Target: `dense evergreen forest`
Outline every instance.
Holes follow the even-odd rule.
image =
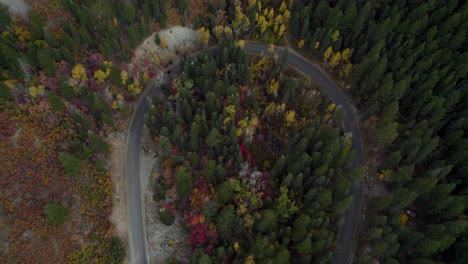
[[[188,58],[181,61],[181,77],[161,87],[164,97],[157,96],[153,99],[155,103],[146,117],[146,123],[159,143],[158,155],[162,173],[155,185],[156,200],[162,199],[161,219],[169,225],[175,220],[167,214],[175,209],[182,212],[187,223],[190,235],[190,245],[194,250],[192,263],[246,262],[273,263],[328,263],[332,258],[337,231],[337,221],[350,202],[349,189],[353,175],[363,172],[350,170],[351,139],[341,131],[341,110],[322,96],[317,89],[285,68],[285,52],[282,58],[265,57],[252,59],[229,39],[225,42],[222,38],[213,57],[205,54],[195,58]]]
[[[178,202],[177,209],[185,213],[195,260],[201,263],[236,260],[286,263],[289,258],[305,263],[328,263],[334,250],[339,216],[349,203],[349,182],[363,174],[348,167],[352,150],[341,128],[341,111],[325,98],[308,81],[298,77],[284,65],[284,58],[249,58],[240,48],[244,39],[291,46],[316,61],[334,76],[360,111],[362,131],[366,141],[369,173],[386,191],[368,197],[365,220],[362,224],[355,261],[361,263],[466,263],[468,234],[466,214],[467,196],[468,57],[467,53],[468,3],[457,0],[287,0],[217,0],[183,1],[155,0],[62,0],[27,0],[31,7],[26,17],[10,14],[6,6],[0,4],[0,212],[0,262],[120,263],[124,255],[124,245],[114,235],[108,219],[112,205],[112,189],[107,160],[109,146],[105,139],[111,132],[125,130],[132,104],[157,70],[168,66],[162,60],[152,61],[153,69],[130,68],[136,47],[150,34],[175,24],[197,29],[199,40],[206,46],[222,42],[215,55],[181,60],[183,72],[178,79],[163,85],[164,101],[154,97],[155,105],[146,122],[158,142],[163,177],[155,187],[156,199],[171,198]],[[173,204],[161,208],[161,219],[171,224]],[[165,40],[156,37],[155,41],[162,47]]]
[[[344,1],[295,1],[293,16],[291,20],[291,36],[298,41],[304,40],[304,50],[312,53],[320,59],[335,56],[325,53],[329,46],[336,53],[348,48],[352,50],[353,69],[349,81],[349,92],[362,111],[363,128],[369,137],[368,155],[386,184],[389,194],[370,201],[369,219],[361,235],[362,263],[369,263],[372,256],[386,263],[464,263],[468,257],[465,250],[468,233],[466,226],[467,182],[467,117],[468,87],[467,76],[468,67],[467,38],[468,3],[461,1]],[[408,207],[416,213],[416,217],[412,218],[400,212]]]

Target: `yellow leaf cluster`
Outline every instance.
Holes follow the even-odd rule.
[[[314,49],[318,49],[320,47],[320,43],[318,40],[314,45]]]
[[[352,52],[351,49],[348,48],[344,49],[341,53],[341,59],[344,61],[349,62],[350,57]]]
[[[258,12],[255,13],[255,17],[256,27],[259,31],[261,35],[267,32],[270,36],[269,40],[273,36],[274,41],[282,39],[285,33],[291,14],[288,8],[287,3],[283,1],[277,14],[275,14],[275,10],[272,8],[268,9],[268,7],[262,8],[260,2],[258,4]]]
[[[279,87],[279,82],[274,79],[272,79],[270,83],[270,85],[267,90],[268,94],[272,95],[277,96],[277,94]]]
[[[247,116],[242,119],[238,122],[238,128],[236,131],[236,135],[239,136],[243,133],[247,141],[251,141],[253,138],[253,134],[255,126],[258,124],[258,118],[252,113],[251,117]]]
[[[275,48],[274,44],[269,44],[268,49],[268,50],[270,53],[274,53],[275,49]]]
[[[137,95],[141,93],[142,88],[138,81],[137,81],[127,86],[128,91],[133,95]]]
[[[235,18],[232,24],[233,24],[234,29],[237,29],[243,32],[248,30],[250,27],[250,21],[248,17],[242,12],[241,2],[239,1],[235,1],[235,9],[236,13],[235,14]],[[248,6],[249,4],[249,10],[251,7],[250,8],[251,3],[249,1]]]
[[[255,264],[255,259],[253,255],[250,255],[246,257],[244,261],[244,264]]]
[[[233,243],[233,247],[235,251],[238,251],[240,247],[238,242],[237,241]]]
[[[393,171],[392,170],[384,169],[386,170],[382,170],[378,177],[380,179],[378,180],[385,181],[383,180],[388,181],[389,181],[393,173]]]
[[[302,39],[299,41],[298,41],[297,45],[298,43],[298,48],[302,49],[304,47],[305,41],[306,40]]]
[[[12,79],[10,79],[5,81],[4,80],[4,84],[11,90],[13,90],[14,89],[16,84],[16,80]]]
[[[164,49],[166,49],[168,47],[167,40],[164,38],[162,38],[160,43],[160,47]]]
[[[231,27],[227,26],[226,26],[219,25],[214,28],[214,33],[216,37],[216,38],[220,39],[223,34],[227,38],[232,38],[233,34],[233,31]]]
[[[87,77],[85,69],[82,64],[77,64],[72,70],[72,78],[79,81],[86,81],[87,79]]]
[[[154,53],[153,58],[154,63],[158,65],[159,63],[160,65],[161,60],[159,56],[156,54],[155,55]]]
[[[143,78],[141,79],[143,79],[143,83],[147,83],[150,79],[150,78],[147,71],[146,70],[143,74]]]
[[[324,62],[327,62],[328,60],[331,56],[333,52],[333,51],[332,47],[328,47],[323,56]]]
[[[295,122],[296,120],[295,116],[296,114],[294,110],[290,110],[286,112],[286,125],[287,127],[291,127]]]
[[[401,228],[404,228],[405,227],[408,220],[408,215],[406,214],[400,214],[398,220]]]
[[[31,97],[36,98],[38,96],[43,96],[45,92],[45,88],[44,85],[40,85],[38,86],[33,86],[29,87],[29,93]]]
[[[107,68],[106,71],[104,71],[100,69],[96,70],[94,74],[94,78],[96,79],[98,84],[99,84],[103,83],[108,76],[109,76],[111,71],[110,68]]]
[[[332,35],[332,41],[335,42],[339,39],[340,34],[339,30],[335,30]]]
[[[208,45],[210,34],[209,30],[204,28],[205,27],[202,27],[197,30],[197,36],[199,41],[205,45]]]
[[[236,46],[242,49],[243,49],[245,45],[245,41],[243,40],[238,40],[235,44]]]
[[[225,108],[228,115],[226,117],[223,122],[225,124],[229,123],[230,121],[234,120],[234,115],[235,117],[236,110],[234,106],[235,105],[229,105]]]
[[[103,63],[106,68],[111,68],[113,65],[114,64],[110,61],[104,61]]]
[[[327,107],[327,112],[331,112],[336,108],[336,104],[332,103]]]
[[[128,78],[128,73],[124,70],[122,70],[120,74],[121,80],[123,85],[126,85]]]
[[[17,24],[14,27],[14,33],[15,35],[21,43],[25,44],[30,38],[31,36],[30,31],[25,27],[21,26]]]
[[[34,43],[34,45],[38,47],[42,47],[44,48],[48,47],[48,45],[46,41],[44,40],[35,40]]]
[[[339,52],[335,53],[331,56],[331,58],[329,65],[333,67],[332,68],[337,65],[338,65],[339,61],[340,63],[341,57],[341,53]]]

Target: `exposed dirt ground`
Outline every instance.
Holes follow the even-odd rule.
[[[125,134],[121,132],[119,133],[114,133],[109,136],[107,140],[111,145],[111,151],[109,156],[110,166],[110,172],[114,187],[113,198],[113,206],[110,218],[111,223],[115,226],[115,233],[124,243],[127,249],[128,247],[128,227],[127,204],[126,196],[125,173]],[[129,253],[127,250],[127,257],[124,263],[128,263],[128,257]]]
[[[148,37],[135,51],[135,55],[132,59],[132,62],[129,67],[132,71],[138,67],[141,70],[146,70],[149,66],[153,70],[157,69],[160,65],[156,65],[155,58],[156,55],[161,62],[170,60],[174,63],[178,62],[177,52],[182,50],[189,52],[197,48],[199,44],[197,40],[197,36],[195,31],[189,28],[178,26],[174,26],[174,27],[157,32]],[[159,34],[161,41],[165,41],[168,47],[162,47],[161,45],[157,45],[154,40],[155,34]]]
[[[148,129],[144,126],[143,137],[143,143],[150,151],[147,153],[142,153],[140,161],[140,171],[142,187],[144,191],[146,225],[146,229],[148,242],[148,251],[150,255],[150,263],[155,264],[164,264],[168,258],[175,257],[184,263],[189,263],[190,249],[187,243],[188,239],[187,233],[183,229],[183,220],[181,216],[176,213],[176,220],[172,226],[166,226],[160,222],[158,212],[159,204],[153,200],[153,186],[159,174],[158,160],[154,158],[154,152],[157,148],[150,139]]]
[[[0,0],[0,3],[3,4],[7,6],[9,6],[9,11],[12,13],[16,14],[20,14],[24,17],[26,17],[30,7],[29,6],[24,0]]]

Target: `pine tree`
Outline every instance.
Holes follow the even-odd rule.
[[[192,177],[188,171],[186,167],[180,167],[176,174],[176,179],[177,189],[178,193],[181,198],[186,198],[191,194],[193,187]]]
[[[65,109],[65,106],[63,102],[62,103],[62,98],[53,92],[50,92],[50,90],[47,94],[48,99],[51,106],[51,110],[54,112],[60,113],[61,112]]]
[[[69,176],[77,176],[79,173],[81,169],[81,160],[78,159],[75,155],[68,153],[64,152],[60,152],[59,155],[61,166],[64,172]]]

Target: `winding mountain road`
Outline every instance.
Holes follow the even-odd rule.
[[[139,176],[140,170],[140,157],[142,146],[142,134],[144,123],[144,114],[149,110],[150,102],[146,98],[152,96],[158,92],[159,86],[153,85],[144,91],[137,104],[127,132],[125,169],[128,213],[130,256],[131,263],[140,264],[147,263],[149,259],[147,248],[146,224],[144,214],[144,199]],[[307,60],[292,49],[288,49],[287,63],[304,76],[310,76],[311,80],[337,105],[341,106],[345,113],[344,123],[345,129],[353,134],[352,146],[355,151],[355,158],[352,164],[353,167],[361,166],[365,164],[363,145],[359,128],[359,119],[356,109],[348,100],[346,96],[327,73],[322,70],[319,66]],[[352,263],[354,255],[354,244],[358,229],[361,215],[361,208],[365,184],[361,181],[352,183],[351,190],[354,199],[352,205],[344,214],[342,218],[335,257],[332,261],[337,264]],[[247,42],[244,47],[245,52],[254,55],[259,55],[268,51],[268,44]],[[177,76],[181,70],[178,64],[168,69],[171,77]],[[280,47],[275,47],[275,53],[281,55],[284,49]],[[202,52],[213,52],[217,47],[212,47]]]

